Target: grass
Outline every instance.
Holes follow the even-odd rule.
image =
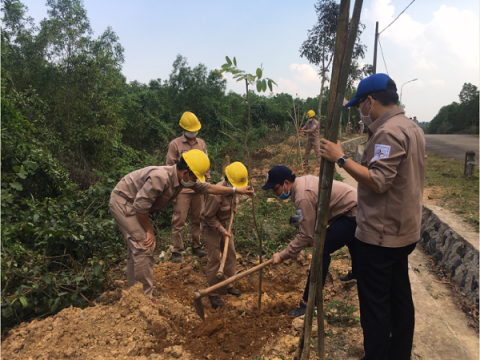
[[[438,204],[459,215],[467,222],[474,226],[477,232],[479,231],[479,169],[477,165],[473,176],[466,177],[463,175],[465,163],[437,155],[432,153],[428,153],[428,159],[426,160],[425,187],[431,187],[436,186],[442,189],[441,193],[436,200]]]

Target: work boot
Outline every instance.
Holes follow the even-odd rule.
[[[223,307],[223,303],[219,296],[209,296],[210,302],[213,309],[217,309]]]
[[[295,309],[289,312],[288,315],[291,316],[298,317],[304,315],[306,312],[306,305],[302,300],[299,304],[299,306]]]
[[[305,163],[304,161],[303,166],[308,166],[308,163]]]
[[[227,293],[234,296],[239,297],[241,296],[241,292],[237,290],[236,290],[232,287],[230,288],[228,288]]]
[[[340,276],[340,281],[343,283],[350,283],[356,281],[356,276],[349,270],[347,274]]]
[[[181,253],[176,252],[172,252],[172,262],[175,263],[181,263],[182,261],[182,257]]]
[[[200,258],[207,256],[207,253],[199,247],[198,248],[194,248],[193,251],[193,255],[196,256]]]

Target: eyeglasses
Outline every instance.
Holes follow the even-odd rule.
[[[355,108],[357,111],[361,111],[360,110],[362,106],[361,104],[367,102],[365,101],[369,99],[368,98],[358,103],[358,106],[355,106]]]

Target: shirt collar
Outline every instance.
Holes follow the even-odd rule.
[[[372,123],[369,127],[369,132],[373,133],[371,134],[373,135],[379,127],[386,123],[389,119],[395,116],[400,114],[404,114],[404,110],[400,107],[396,107],[392,109],[383,114],[373,122]]]
[[[183,134],[183,138],[182,142],[184,143],[188,143],[188,139],[185,134]],[[195,139],[195,143],[192,145],[190,146],[196,145],[198,143],[197,139]]]

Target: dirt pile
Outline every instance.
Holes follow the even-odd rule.
[[[156,295],[165,307],[155,307],[144,294],[139,284],[126,291],[126,281],[116,281],[119,287],[102,295],[105,301],[97,306],[84,309],[69,308],[52,317],[22,324],[7,335],[2,345],[2,359],[192,359],[250,359],[261,356],[268,360],[290,358],[295,350],[301,322],[287,315],[298,303],[303,292],[312,255],[302,253],[296,261],[289,260],[280,265],[263,269],[263,284],[262,308],[258,310],[258,273],[239,280],[234,286],[243,293],[239,298],[229,295],[221,297],[225,307],[213,311],[207,298],[203,299],[206,321],[202,321],[195,312],[193,305],[193,291],[207,287],[204,271],[205,262],[188,256],[182,264],[162,263],[155,266]],[[356,353],[361,350],[361,332],[358,324],[345,325],[326,322],[327,337],[326,345],[331,357],[338,359],[355,359]],[[353,303],[357,302],[356,287],[346,287],[338,282],[338,272],[345,272],[349,265],[346,254],[340,254],[332,262],[325,289],[325,304],[332,299],[350,299]],[[259,260],[238,258],[237,271],[241,272],[255,265]],[[332,309],[328,311],[333,315],[339,308]]]
[[[103,305],[82,309],[72,307],[64,310],[52,317],[21,324],[17,329],[11,331],[2,345],[2,359],[62,359],[66,358],[99,359],[124,358],[136,358],[141,355],[149,355],[154,352],[153,348],[161,344],[165,347],[173,342],[175,336],[167,320],[159,315],[159,311],[143,293],[142,286],[138,284],[127,291],[119,288],[104,295],[107,303],[114,303],[110,305]]]

